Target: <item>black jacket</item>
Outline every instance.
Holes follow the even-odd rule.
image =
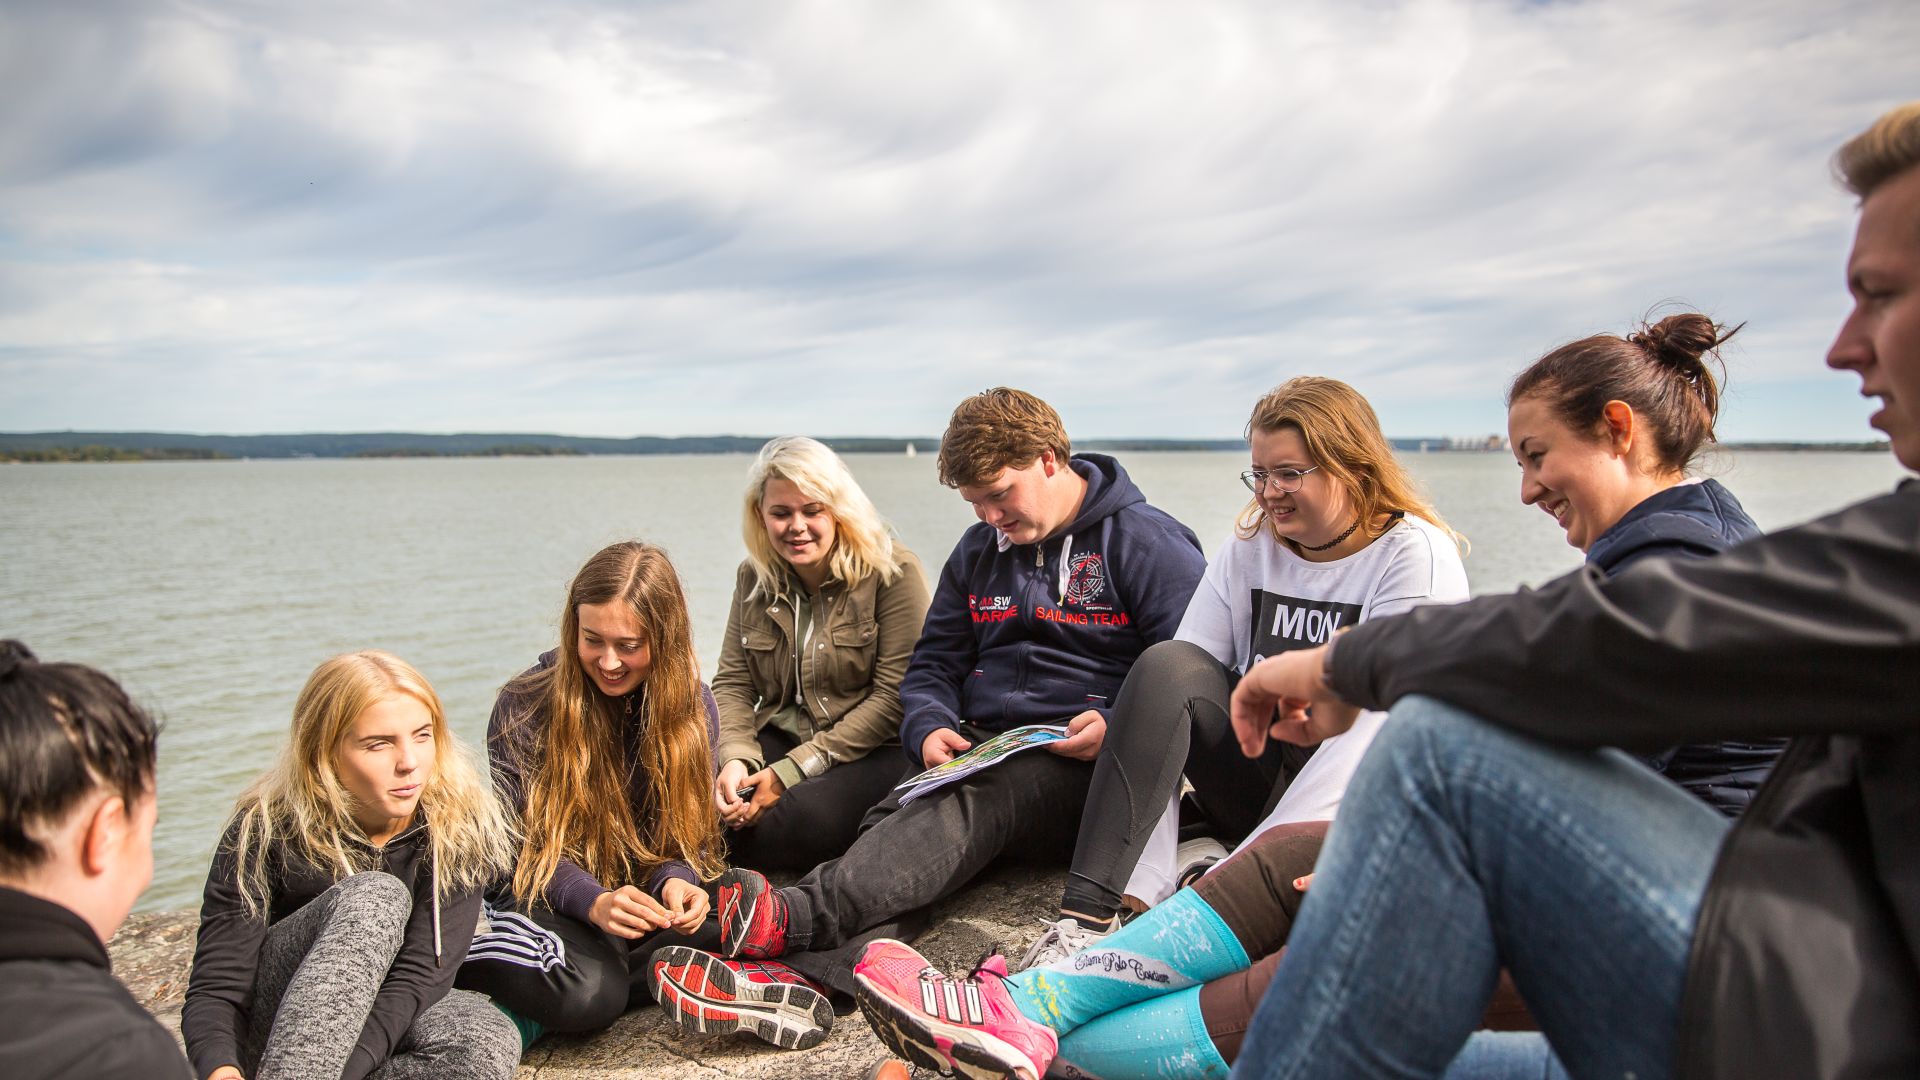
[[[270,926],[332,887],[338,881],[330,868],[316,866],[282,846],[269,854],[269,901],[266,922],[249,915],[238,893],[234,842],[237,818],[217,848],[206,883],[196,948],[182,1019],[182,1033],[195,1069],[202,1078],[224,1064],[241,1065],[240,1044],[247,1028],[258,955]],[[418,822],[377,849],[363,848],[369,868],[391,874],[407,886],[415,902],[398,952],[379,991],[342,1077],[359,1080],[388,1059],[419,1013],[444,998],[470,946],[482,903],[479,889],[462,890],[436,901],[427,824]]]
[[[1643,500],[1591,544],[1586,562],[1612,575],[1649,556],[1707,557],[1762,534],[1727,488],[1711,479],[1700,483],[1676,485]],[[1673,747],[1643,758],[1657,771],[1728,816],[1740,814],[1748,805],[1788,742],[1784,739],[1730,739]]]
[[[192,1074],[172,1037],[110,973],[107,952],[91,927],[70,909],[0,885],[0,1076],[13,1080],[184,1080]]]
[[[1412,692],[1433,695],[1525,733],[1573,745],[1654,748],[1674,738],[1796,737],[1722,847],[1696,926],[1677,1050],[1677,1072],[1684,1077],[1864,1078],[1920,1076],[1920,483],[1908,481],[1898,491],[1703,560],[1651,559],[1609,579],[1592,567],[1531,590],[1359,624],[1334,650],[1330,682],[1347,701],[1378,709]]]

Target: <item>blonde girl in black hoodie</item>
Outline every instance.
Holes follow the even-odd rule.
[[[211,1080],[265,1080],[279,1077],[508,1078],[517,1064],[521,1041],[511,1021],[483,997],[450,988],[474,934],[483,888],[512,859],[512,834],[487,780],[448,730],[440,701],[428,682],[406,662],[384,652],[366,651],[333,657],[314,670],[296,703],[290,738],[277,763],[243,793],[209,871],[182,1030],[197,1076]]]

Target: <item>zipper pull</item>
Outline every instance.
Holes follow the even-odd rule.
[[[1044,567],[1044,558],[1043,545],[1036,543],[1035,548],[1035,568]]]

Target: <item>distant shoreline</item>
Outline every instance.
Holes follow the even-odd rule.
[[[454,434],[368,433],[277,435],[201,435],[145,432],[59,432],[0,433],[0,463],[118,462],[320,458],[519,457],[682,454],[751,454],[767,440],[751,436],[638,437],[625,439],[507,433]],[[1242,440],[1154,439],[1088,439],[1076,444],[1081,449],[1099,451],[1219,452],[1243,449]],[[934,453],[939,448],[937,438],[915,437],[823,439],[830,446],[843,453]],[[1886,441],[1844,442],[1757,441],[1722,444],[1725,449],[1780,452],[1888,452]],[[1390,440],[1396,451],[1458,453],[1505,452],[1502,439],[1397,438]]]

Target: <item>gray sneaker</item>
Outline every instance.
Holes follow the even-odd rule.
[[[1016,971],[1051,965],[1098,943],[1106,937],[1110,931],[1097,931],[1085,929],[1076,919],[1064,918],[1049,924],[1047,929],[1023,956]]]

